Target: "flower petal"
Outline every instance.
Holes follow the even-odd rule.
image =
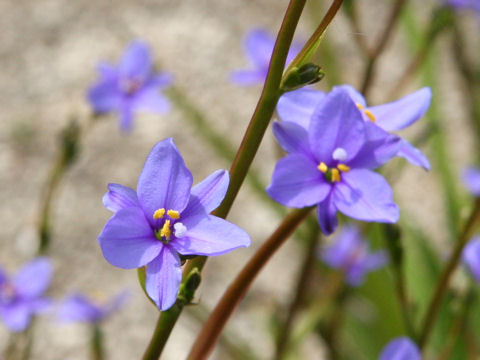
[[[104,62],[100,62],[97,66],[97,70],[99,74],[103,80],[111,80],[109,81],[115,80],[115,82],[118,78],[118,71],[116,67],[110,64]]]
[[[79,294],[74,294],[68,298],[61,304],[58,315],[59,320],[66,322],[83,322],[94,323],[100,321],[105,315],[101,309],[97,306],[93,304],[90,300],[83,295]]]
[[[285,151],[289,153],[293,153],[297,152],[302,153],[309,157],[313,158],[313,154],[312,154],[308,145],[308,134],[306,129],[294,123],[285,121],[278,122],[276,121],[273,125],[273,131],[276,138],[278,142]]]
[[[342,174],[342,181],[335,186],[334,191],[334,199],[336,208],[346,215],[359,220],[393,223],[397,221],[399,216],[399,211],[398,207],[393,201],[393,196],[391,188],[385,179],[380,175],[369,170],[361,169],[355,169]]]
[[[348,268],[346,275],[346,282],[353,286],[358,286],[363,284],[365,280],[365,276],[370,272],[382,267],[388,262],[388,258],[385,251],[381,251],[371,254],[366,254],[362,257],[353,262]]]
[[[286,206],[300,208],[313,205],[318,203],[325,199],[330,190],[331,186],[325,179],[323,174],[317,169],[317,165],[310,159],[300,154],[291,154],[281,159],[277,164],[272,177],[272,181],[265,191],[276,201]]]
[[[131,131],[133,122],[133,112],[132,103],[130,99],[128,97],[127,99],[123,98],[118,109],[119,122],[120,128],[122,131],[127,132]]]
[[[211,215],[205,216],[190,217],[181,222],[186,226],[187,230],[184,237],[178,238],[171,242],[171,246],[178,252],[183,255],[202,255],[211,256],[224,254],[240,247],[248,247],[251,242],[249,235],[241,228],[225,220]]]
[[[174,78],[172,74],[168,72],[162,72],[150,77],[146,85],[144,86],[153,86],[157,88],[158,89],[162,89],[169,86],[173,83]]]
[[[160,93],[159,89],[155,86],[148,86],[139,90],[133,97],[131,107],[136,111],[141,111],[158,113],[163,114],[167,112],[170,108],[170,104],[168,100]]]
[[[432,95],[431,88],[426,87],[417,91],[394,102],[368,108],[376,118],[376,124],[387,131],[401,130],[411,125],[422,117],[428,109],[430,105]]]
[[[267,31],[262,29],[252,29],[247,35],[244,46],[246,54],[255,66],[259,68],[267,68],[270,61],[270,58],[274,47],[275,41],[274,37]]]
[[[476,236],[470,240],[463,251],[462,256],[463,263],[467,266],[469,270],[477,282],[480,282],[480,236]]]
[[[233,71],[230,75],[230,81],[236,85],[247,86],[259,84],[263,83],[266,77],[267,72],[262,70],[239,70]]]
[[[31,298],[37,297],[41,295],[46,291],[50,284],[53,270],[51,262],[46,258],[37,258],[24,266],[16,275],[13,280],[15,289],[22,297]]]
[[[103,203],[106,208],[112,212],[116,212],[121,209],[134,206],[139,207],[138,199],[136,192],[132,189],[119,184],[111,183],[108,186],[108,190],[103,197]]]
[[[379,360],[421,360],[422,358],[420,351],[415,343],[407,337],[399,337],[394,339],[387,344],[382,351],[380,355]]]
[[[295,123],[303,127],[308,131],[310,120],[317,105],[327,96],[324,92],[316,90],[303,88],[283,94],[279,100],[276,108],[278,115],[281,120]]]
[[[185,165],[183,159],[177,149],[172,139],[169,138],[156,144],[151,151],[147,158],[146,162],[138,180],[137,191],[138,198],[148,220],[153,224],[153,214],[157,209],[164,208],[167,210],[175,210],[181,213],[184,209],[189,201],[191,188],[193,180],[190,172]]]
[[[480,196],[480,169],[471,167],[472,168],[467,168],[464,172],[463,177],[463,181],[468,190],[474,195],[476,196]]]
[[[207,214],[217,208],[223,200],[229,185],[229,173],[225,170],[218,170],[214,172],[201,182],[192,188],[188,205],[182,213],[182,219],[200,214]]]
[[[115,213],[106,224],[98,239],[100,245],[104,256],[107,261],[115,266],[126,269],[137,268],[145,265],[154,259],[161,251],[163,244],[155,238],[154,233],[142,210],[137,207],[130,207],[119,210]]]
[[[150,74],[152,67],[152,60],[149,48],[143,41],[135,41],[129,45],[122,58],[119,65],[119,71],[123,79],[133,80],[141,82],[145,81]]]
[[[146,292],[155,303],[161,311],[167,310],[169,308],[175,303],[177,296],[182,276],[181,269],[181,264],[178,255],[167,246],[165,246],[157,258],[147,265],[146,270]]]
[[[20,301],[18,301],[8,305],[0,307],[0,316],[8,329],[13,332],[20,332],[26,330],[30,322],[31,311],[27,303]]]
[[[121,103],[122,99],[122,95],[118,88],[117,79],[109,79],[107,80],[102,80],[90,88],[87,95],[88,100],[96,113],[104,113],[112,111],[118,109]]]
[[[394,157],[398,155],[402,142],[401,138],[395,135],[390,134],[374,124],[370,122],[365,122],[366,137],[367,139],[361,149],[356,155],[348,164],[351,168],[361,168],[374,169],[384,164]]]
[[[365,99],[361,93],[356,90],[353,86],[349,85],[342,85],[338,86],[335,86],[334,89],[342,89],[342,90],[347,92],[356,105],[360,105],[365,108],[366,104],[366,103]]]
[[[317,160],[325,162],[328,166],[332,159],[332,154],[336,148],[343,148],[347,154],[346,162],[354,158],[363,145],[365,140],[365,123],[360,113],[347,92],[341,88],[332,90],[315,110],[310,123],[309,132],[309,141],[311,150],[315,155]]]
[[[416,148],[405,139],[402,139],[399,150],[396,155],[404,158],[409,162],[414,165],[423,167],[426,170],[430,170],[431,166],[429,161],[426,157],[420,150]]]
[[[325,200],[319,203],[317,209],[317,216],[320,227],[323,234],[328,235],[332,234],[338,226],[337,214],[336,216],[337,210],[335,204],[333,200],[333,196],[332,191],[325,199]]]
[[[352,225],[350,225],[343,228],[334,240],[333,244],[326,248],[322,255],[322,259],[325,263],[334,268],[343,268],[347,266],[352,254],[357,249],[362,246],[363,238],[357,227]]]

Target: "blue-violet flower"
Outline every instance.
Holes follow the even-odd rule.
[[[480,169],[471,167],[465,170],[463,176],[463,181],[465,185],[471,194],[477,197],[480,197]]]
[[[396,101],[381,105],[368,107],[363,96],[350,85],[341,85],[333,89],[341,88],[348,92],[365,121],[369,123],[369,127],[375,124],[377,137],[383,137],[387,135],[382,133],[404,129],[417,121],[425,114],[429,107],[432,95],[430,88],[426,87],[419,90]],[[308,123],[315,109],[326,97],[325,93],[317,90],[304,88],[284,94],[280,99],[277,106],[277,111],[281,120],[293,122],[308,128]],[[414,165],[421,166],[427,170],[430,170],[430,164],[427,158],[416,148],[403,138],[399,139],[398,149],[396,156],[402,157]]]
[[[52,274],[52,266],[49,260],[45,258],[38,258],[23,266],[16,275],[11,278],[0,268],[0,317],[8,329],[14,332],[19,332],[25,330],[28,326],[33,315],[44,312],[50,305],[50,300],[43,295],[50,283]]]
[[[337,269],[344,270],[346,282],[352,286],[357,286],[362,285],[366,274],[385,266],[388,261],[387,255],[385,251],[370,252],[368,243],[356,226],[351,225],[342,229],[330,246],[326,247],[322,255],[322,260],[331,267]]]
[[[476,15],[480,15],[480,0],[446,0],[446,5],[450,6],[456,9],[469,9],[473,10],[478,14]]]
[[[421,353],[418,347],[410,338],[406,337],[399,337],[390,341],[383,349],[380,355],[378,360],[421,360],[422,358]]]
[[[120,128],[125,131],[131,130],[134,113],[142,111],[157,113],[165,113],[170,107],[169,103],[159,91],[172,83],[172,76],[165,72],[157,74],[153,73],[153,62],[149,47],[141,41],[130,43],[117,67],[103,62],[98,65],[99,79],[88,91],[88,99],[95,112],[100,114],[114,112],[118,113]]]
[[[181,279],[181,263],[179,255],[204,255],[208,256],[224,254],[236,248],[250,246],[250,239],[247,233],[235,225],[209,214],[220,204],[224,197],[229,183],[228,171],[217,170],[196,186],[192,188],[193,179],[173,141],[169,138],[155,145],[148,157],[139,178],[136,191],[118,184],[109,184],[108,190],[103,199],[104,205],[114,213],[99,236],[98,240],[106,260],[115,266],[126,269],[137,268],[146,266],[146,292],[161,310],[166,310],[175,303]]]
[[[107,301],[102,303],[97,302],[81,294],[74,294],[63,301],[59,310],[58,316],[61,321],[68,322],[82,322],[86,323],[97,324],[101,322],[118,310],[125,304],[129,296],[127,292],[121,292]]]
[[[480,282],[480,236],[474,236],[465,247],[462,254],[462,258],[463,262],[466,266],[474,278],[476,282]]]
[[[277,141],[289,154],[277,163],[267,192],[275,200],[286,206],[299,208],[316,205],[318,218],[321,229],[324,234],[331,234],[337,226],[337,210],[357,220],[385,222],[392,223],[398,221],[399,211],[393,200],[392,190],[383,177],[371,170],[383,164],[396,154],[398,147],[398,138],[392,135],[377,132],[378,127],[365,122],[361,114],[345,88],[336,88],[320,102],[311,115],[307,124],[300,125],[294,122],[287,121],[275,122],[273,128]]]
[[[251,64],[251,69],[239,70],[232,72],[231,77],[232,82],[238,85],[253,85],[263,83],[267,75],[271,57],[275,43],[275,39],[268,31],[261,29],[252,29],[247,35],[244,42],[244,50],[247,57]],[[288,53],[286,62],[287,64],[292,61],[301,49],[299,45],[293,42]]]

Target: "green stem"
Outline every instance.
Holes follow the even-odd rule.
[[[280,86],[288,52],[301,14],[305,5],[306,0],[291,0],[285,14],[272,55],[268,73],[261,96],[230,170],[230,184],[226,196],[219,208],[215,211],[215,215],[222,218],[226,217],[241,187],[273,114],[280,94]],[[169,336],[183,308],[183,304],[179,304],[161,313],[153,336],[144,356],[144,360],[158,359]],[[194,268],[202,270],[207,258],[202,255],[186,263],[184,271],[184,277]]]
[[[93,324],[91,330],[92,331],[91,338],[91,359],[94,360],[104,360],[105,358],[104,353],[103,338],[103,334],[99,325],[100,324]]]
[[[480,197],[476,201],[475,206],[465,226],[463,231],[457,240],[456,245],[439,280],[436,285],[434,293],[429,305],[427,311],[420,334],[418,345],[422,349],[426,344],[430,335],[437,317],[444,296],[449,284],[452,275],[458,264],[465,246],[473,234],[480,221]]]
[[[262,245],[240,272],[225,292],[206,321],[191,349],[188,359],[193,360],[198,360],[207,359],[218,339],[226,323],[236,307],[244,297],[257,275],[274,254],[289,237],[300,223],[305,219],[313,208],[309,207],[292,211],[284,220],[275,231]]]

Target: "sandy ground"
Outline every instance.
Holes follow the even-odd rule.
[[[95,78],[95,64],[100,60],[115,62],[128,42],[137,38],[143,39],[153,46],[156,61],[174,74],[176,82],[208,117],[214,127],[234,145],[239,144],[260,92],[260,87],[238,88],[228,82],[228,71],[245,66],[242,50],[242,38],[249,28],[260,26],[276,31],[288,1],[260,0],[238,1],[226,0],[86,1],[48,0],[2,0],[0,6],[0,172],[0,264],[11,272],[33,256],[37,242],[35,228],[41,189],[55,155],[57,135],[73,115],[85,121],[89,113],[84,91]],[[56,300],[76,290],[88,293],[102,293],[107,297],[125,289],[131,290],[132,299],[124,309],[105,323],[107,350],[111,359],[138,359],[142,353],[154,328],[157,312],[144,297],[137,284],[136,272],[117,269],[104,260],[95,238],[110,215],[102,206],[101,198],[109,181],[134,187],[146,156],[156,142],[170,136],[174,138],[197,182],[216,169],[230,166],[212,151],[177,108],[165,116],[148,115],[136,117],[134,132],[128,136],[119,133],[114,116],[98,123],[86,136],[80,157],[64,178],[55,202],[54,219],[54,234],[51,257],[55,265],[55,275],[50,293]],[[268,330],[269,309],[288,298],[298,266],[293,255],[299,251],[295,243],[288,243],[262,274],[232,321],[230,329],[267,359],[273,351]],[[279,221],[278,217],[246,187],[240,194],[229,219],[248,230],[253,240],[253,246],[209,261],[198,298],[207,308],[213,306],[230,280]],[[395,192],[404,220],[413,220],[426,231],[434,232],[440,243],[446,242],[444,213],[438,175],[408,166],[396,181]],[[450,69],[452,59],[447,56],[441,60],[441,110],[452,120],[445,124],[454,167],[458,171],[472,160],[473,141],[461,97],[462,83]],[[353,41],[354,36],[365,36],[372,44],[383,21],[368,21],[372,16],[385,15],[387,3],[377,0],[368,0],[361,12],[364,34],[353,34],[342,16],[330,28],[331,41],[335,50],[344,55],[339,66],[345,79],[358,86],[363,65]],[[51,316],[39,319],[32,359],[87,359],[85,326],[58,324]],[[390,86],[399,75],[410,54],[404,38],[397,34],[382,58],[372,98],[381,102],[384,86]],[[183,359],[198,330],[198,324],[189,316],[182,316],[167,347],[164,359]],[[254,165],[267,184],[274,165],[275,152],[271,134],[267,134]],[[307,37],[315,15],[310,7],[300,25],[300,36]],[[0,326],[0,350],[6,345],[7,332]],[[309,359],[321,358],[320,349],[305,355]],[[422,7],[418,16],[426,20],[429,11]],[[425,128],[420,124],[407,134],[413,135]],[[226,359],[226,355],[219,353],[213,358]],[[309,344],[314,349],[319,349],[318,344]],[[417,83],[411,89],[427,84]]]

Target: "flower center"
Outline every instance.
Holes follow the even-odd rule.
[[[339,162],[336,166],[331,166],[330,168],[322,161],[317,167],[325,176],[328,181],[332,183],[341,181],[340,172],[348,172],[351,168],[345,164]],[[333,160],[339,161],[343,161],[347,159],[348,155],[345,149],[341,148],[336,148],[332,155]]]
[[[7,303],[9,303],[13,301],[16,296],[16,293],[14,287],[9,283],[7,282],[0,285],[0,302]]]
[[[167,245],[172,239],[172,235],[176,238],[180,238],[184,236],[188,228],[182,224],[183,223],[176,221],[180,219],[180,214],[178,211],[170,209],[169,211],[164,208],[160,208],[155,211],[153,215],[153,220],[164,220],[160,227],[154,230],[156,238]],[[172,233],[172,226],[173,227],[173,235]]]
[[[365,110],[362,104],[356,103],[357,108],[362,111],[363,109],[363,111],[367,117],[368,117],[371,122],[376,122],[376,118],[370,110],[366,109]]]
[[[121,87],[124,92],[129,95],[133,95],[135,93],[141,88],[142,84],[141,80],[135,79],[125,79],[125,80],[121,82]]]

